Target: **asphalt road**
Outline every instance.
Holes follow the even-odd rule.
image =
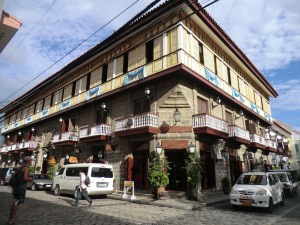
[[[255,224],[260,225],[283,225],[287,224],[292,225],[300,225],[300,197],[290,198],[286,199],[286,206],[276,206],[272,214],[256,209],[249,208],[236,211],[232,210],[229,203],[225,203],[203,207],[197,210],[190,210],[167,207],[161,207],[153,205],[140,204],[108,198],[94,198],[92,207],[88,207],[88,202],[82,199],[77,208],[70,207],[73,200],[70,196],[55,196],[51,193],[40,191],[32,191],[28,190],[25,204],[21,206],[17,216],[18,224],[27,225],[53,225],[59,225],[72,224],[76,225],[109,224],[148,224],[159,225],[168,224],[181,225],[185,224],[214,225],[251,225]],[[6,224],[9,212],[9,208],[12,201],[12,197],[10,188],[6,186],[0,186],[0,225]]]

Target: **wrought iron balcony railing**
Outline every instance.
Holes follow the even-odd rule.
[[[84,138],[98,136],[110,136],[111,134],[111,125],[103,124],[98,124],[100,125],[91,126],[93,127],[88,127],[80,128],[79,134],[79,138]]]
[[[225,121],[207,114],[198,114],[192,116],[192,124],[193,128],[199,128],[208,127],[221,132],[228,133],[228,123]]]
[[[145,113],[131,116],[131,117],[124,118],[116,120],[116,132],[125,130],[129,129],[145,127],[153,127],[158,128],[158,115],[153,113],[147,112],[149,113]]]

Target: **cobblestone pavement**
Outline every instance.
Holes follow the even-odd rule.
[[[88,225],[99,224],[158,224],[156,225],[165,224],[186,224],[213,225],[218,224],[227,225],[254,224],[265,225],[278,224],[277,221],[286,222],[291,225],[300,224],[299,220],[289,220],[289,214],[294,215],[292,210],[298,210],[300,207],[300,197],[298,196],[292,199],[287,199],[285,207],[276,207],[273,214],[266,213],[256,209],[232,211],[229,203],[224,203],[211,206],[202,207],[196,210],[189,210],[170,207],[161,207],[153,205],[132,203],[132,202],[108,198],[94,198],[92,207],[88,207],[88,202],[82,199],[77,208],[70,207],[73,199],[67,196],[53,196],[53,194],[42,191],[32,191],[28,190],[25,204],[20,207],[17,217],[18,224],[27,225],[34,225],[45,224],[49,225],[80,224]],[[10,188],[6,186],[0,186],[0,224],[6,224],[9,212],[9,208],[12,201],[12,197]]]

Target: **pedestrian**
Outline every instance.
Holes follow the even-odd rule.
[[[32,180],[32,178],[28,176],[30,171],[29,168],[33,159],[31,156],[27,156],[24,158],[24,162],[22,167],[18,169],[18,171],[14,172],[17,174],[13,175],[11,179],[19,179],[19,182],[12,187],[13,189],[13,194],[14,200],[10,208],[10,215],[7,224],[15,224],[16,222],[16,215],[20,205],[24,204],[27,186],[27,182]]]
[[[81,196],[89,202],[89,206],[93,205],[92,204],[92,201],[90,197],[88,195],[87,190],[86,179],[87,179],[85,174],[84,174],[83,170],[80,170],[79,174],[80,176],[80,182],[79,186],[77,190],[77,193],[75,197],[75,201],[72,204],[73,207],[77,207],[79,201],[81,197]]]

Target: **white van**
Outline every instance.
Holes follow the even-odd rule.
[[[114,177],[113,166],[108,164],[92,163],[79,163],[77,164],[69,164],[65,165],[58,170],[55,175],[53,179],[51,190],[54,191],[54,195],[58,196],[62,193],[63,194],[74,194],[80,182],[80,177],[79,173],[81,169],[90,179],[90,184],[87,188],[88,195],[105,195],[113,193],[114,188],[113,183],[114,185]]]

